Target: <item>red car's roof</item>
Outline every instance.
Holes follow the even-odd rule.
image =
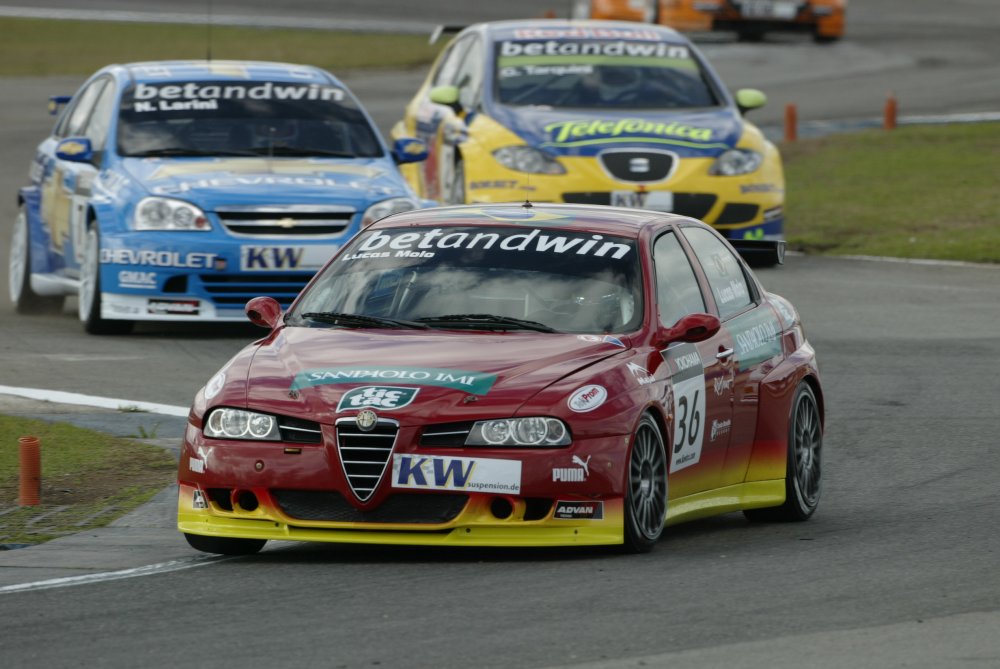
[[[426,227],[453,226],[481,226],[524,224],[532,226],[552,227],[571,226],[578,230],[636,238],[645,225],[655,222],[664,222],[672,219],[689,220],[681,217],[665,213],[633,209],[625,209],[592,205],[558,204],[531,204],[506,203],[465,205],[415,210],[389,216],[373,224],[372,228],[396,228],[405,226]]]

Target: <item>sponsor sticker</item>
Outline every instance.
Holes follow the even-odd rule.
[[[211,269],[217,254],[200,252],[183,253],[174,251],[161,251],[124,248],[102,248],[99,261],[104,264],[139,265],[193,269]]]
[[[173,315],[198,316],[200,309],[200,304],[199,300],[178,300],[150,299],[147,303],[147,311],[149,314],[162,315]]]
[[[157,272],[151,272],[128,270],[122,270],[118,272],[118,282],[120,287],[125,288],[154,289],[157,287]]]
[[[713,442],[719,437],[724,436],[729,434],[731,426],[731,422],[730,418],[725,420],[713,420],[711,425],[710,438]]]
[[[590,343],[608,343],[625,349],[625,344],[618,338],[611,335],[589,335],[585,334],[583,335],[576,335],[578,340]]]
[[[627,363],[627,367],[640,386],[647,385],[654,383],[656,380],[652,374],[645,368],[635,363],[630,362]]]
[[[301,270],[316,270],[322,267],[338,249],[338,245],[306,246],[252,246],[246,245],[241,247],[241,271],[278,271]]]
[[[205,400],[213,399],[221,390],[224,387],[226,376],[224,372],[219,372],[210,379],[206,385],[204,391]]]
[[[190,471],[197,473],[204,473],[205,469],[205,464],[203,460],[197,458],[191,457],[189,460],[189,467]]]
[[[574,520],[603,520],[604,516],[603,511],[603,501],[571,501],[557,500],[553,514],[553,519]]]
[[[545,41],[505,41],[500,44],[499,57],[505,59],[520,57],[569,56],[641,58],[689,60],[691,55],[688,46],[663,42],[635,42],[622,40],[610,41],[580,40],[561,40],[549,39]],[[501,65],[508,65],[512,63],[501,60]]]
[[[608,396],[607,390],[603,386],[591,384],[583,387],[574,392],[569,398],[567,402],[570,409],[575,412],[580,413],[584,413],[592,411],[601,406],[606,400]]]
[[[713,380],[713,388],[716,396],[720,396],[732,390],[734,379],[734,375],[728,372],[721,376],[716,376]]]
[[[669,472],[673,472],[696,464],[700,461],[705,429],[705,391],[706,387],[703,363],[697,347],[690,343],[674,344],[661,352],[669,368],[673,390],[674,435]]]
[[[745,281],[741,277],[730,279],[729,284],[725,285],[720,288],[714,288],[715,296],[720,305],[724,305],[738,301],[746,302],[750,300]]]
[[[192,498],[192,508],[200,510],[208,509],[209,506],[204,494],[201,490],[196,489],[193,493]]]
[[[747,314],[736,318],[729,322],[727,326],[734,339],[738,369],[742,371],[770,359],[782,351],[780,335],[781,331],[779,321],[770,310],[756,310]]]
[[[491,181],[471,181],[468,187],[473,190],[480,189],[513,189],[518,187],[519,182],[515,180],[495,180]]]
[[[536,228],[526,232],[495,231],[491,230],[459,231],[435,228],[430,230],[384,232],[377,230],[368,233],[361,242],[352,247],[352,253],[345,254],[339,261],[344,262],[364,258],[409,257],[433,257],[437,250],[492,250],[521,253],[546,253],[622,259],[632,251],[632,244],[609,240],[599,234],[589,235],[557,232]]]
[[[666,212],[672,212],[674,208],[674,200],[672,191],[638,191],[625,190],[611,192],[611,205],[632,208],[638,208]]]
[[[392,488],[455,490],[518,494],[521,487],[521,462],[517,460],[436,456],[408,454],[393,454]]]
[[[705,147],[726,147],[723,143],[706,144],[714,139],[713,130],[709,127],[698,127],[674,121],[669,122],[648,120],[639,118],[628,118],[611,120],[594,120],[588,119],[557,121],[544,126],[545,132],[549,133],[551,139],[540,146],[577,146],[605,141],[609,138],[625,138],[639,137],[646,141],[662,140],[666,143],[677,143],[694,142]]]
[[[338,102],[344,100],[345,94],[342,89],[328,85],[267,82],[253,84],[243,83],[218,83],[188,82],[184,84],[154,84],[138,83],[133,93],[133,111],[137,113],[198,110],[218,110],[220,101],[233,100],[262,100],[317,101]]]
[[[419,388],[387,386],[367,386],[349,390],[342,397],[336,409],[337,413],[347,410],[358,409],[366,407],[371,407],[383,410],[392,410],[401,408],[411,404],[419,392]]]
[[[472,371],[441,368],[371,366],[373,367],[342,367],[308,370],[298,373],[292,383],[290,390],[297,390],[307,387],[322,385],[349,384],[385,381],[405,381],[421,386],[435,386],[452,388],[476,395],[486,395],[496,380],[496,375]]]
[[[557,468],[552,468],[552,482],[583,482],[587,480],[589,476],[589,463],[592,457],[588,455],[585,461],[577,455],[573,455],[572,458],[573,467]]]

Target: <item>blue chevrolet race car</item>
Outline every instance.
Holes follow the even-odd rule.
[[[397,164],[424,160],[427,147],[418,139],[400,138],[389,148],[351,91],[328,72],[304,65],[226,61],[141,62],[105,67],[92,76],[72,98],[53,98],[52,105],[69,102],[48,138],[41,143],[30,169],[30,184],[20,190],[9,261],[10,296],[20,314],[61,309],[66,296],[77,294],[79,316],[89,334],[127,333],[136,321],[245,321],[244,304],[252,297],[269,294],[286,307],[320,266],[363,225],[392,213],[434,204],[420,199],[401,177]]]

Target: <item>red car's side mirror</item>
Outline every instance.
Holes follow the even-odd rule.
[[[248,318],[253,324],[273,330],[280,323],[282,312],[280,304],[274,299],[270,297],[262,296],[251,299],[245,306],[245,312]]]
[[[693,313],[683,317],[670,328],[661,328],[657,336],[656,348],[663,348],[674,342],[683,342],[694,343],[703,341],[715,335],[721,327],[721,322],[716,316],[705,313]]]

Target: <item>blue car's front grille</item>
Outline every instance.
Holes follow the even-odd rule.
[[[261,237],[310,237],[314,238],[339,237],[347,231],[356,214],[354,207],[330,205],[331,206],[242,207],[234,206],[216,208],[216,214],[229,233],[240,236]]]
[[[260,296],[269,296],[278,301],[285,310],[311,278],[311,274],[299,273],[295,274],[279,273],[258,274],[225,275],[203,274],[198,276],[205,290],[217,306],[242,308],[250,299]]]

